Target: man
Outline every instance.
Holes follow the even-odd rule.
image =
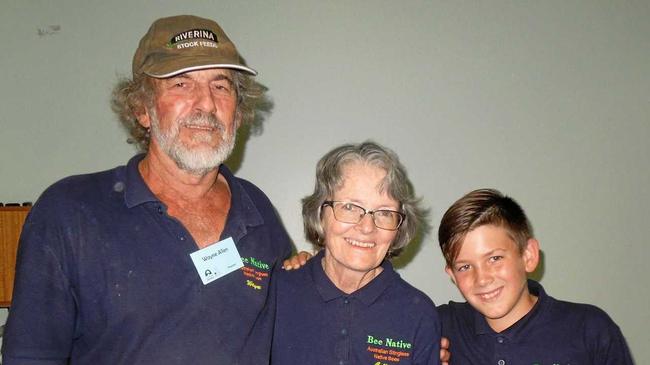
[[[289,239],[266,196],[251,183],[237,178],[222,164],[232,151],[240,124],[252,120],[251,97],[256,90],[249,76],[257,73],[243,63],[235,47],[216,22],[192,16],[177,16],[156,20],[141,41],[133,59],[133,79],[119,84],[115,92],[114,108],[129,125],[132,137],[147,153],[132,158],[127,165],[103,172],[66,178],[47,189],[34,206],[24,226],[20,244],[13,301],[6,328],[2,352],[4,364],[259,364],[267,361],[273,321],[263,315],[266,304],[271,270],[290,253]]]

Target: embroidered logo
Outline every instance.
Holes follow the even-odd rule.
[[[242,262],[243,260],[244,264],[249,264],[259,269],[268,270],[269,270],[270,266],[266,263],[260,260],[253,257],[250,257],[246,258],[242,257]]]
[[[174,35],[167,44],[168,49],[175,47],[178,49],[201,46],[208,47],[217,48],[218,39],[215,33],[210,30],[204,29],[193,29]]]
[[[399,339],[395,339],[388,337],[381,337],[370,335],[366,335],[367,350],[370,354],[371,352],[374,360],[379,360],[372,365],[383,365],[398,364],[402,359],[411,357],[412,343]]]
[[[244,275],[247,279],[245,285],[255,290],[261,290],[264,284],[269,277],[269,273],[270,265],[256,258],[252,257],[241,257],[242,261],[244,265],[241,269]]]

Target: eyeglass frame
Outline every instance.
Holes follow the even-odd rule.
[[[357,204],[348,201],[344,201],[326,200],[321,205],[321,209],[326,206],[331,206],[334,218],[339,222],[349,224],[359,224],[363,219],[366,215],[370,214],[373,223],[377,228],[389,231],[395,231],[399,230],[399,229],[406,218],[406,214],[395,210],[389,209],[383,209],[369,210]],[[346,222],[338,219],[335,212],[334,205],[335,203],[339,203],[350,204],[361,209],[365,213],[360,216],[358,222]],[[374,213],[382,211],[387,211],[397,213],[400,218],[400,220],[395,229],[391,229],[380,227],[376,224],[375,219]]]

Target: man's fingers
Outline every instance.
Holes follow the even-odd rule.
[[[302,251],[297,254],[283,261],[283,265],[282,268],[288,271],[297,269],[305,265],[306,263],[313,255],[308,252]]]

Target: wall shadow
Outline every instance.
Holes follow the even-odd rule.
[[[415,236],[405,248],[404,247],[398,257],[391,259],[391,261],[395,269],[400,269],[406,267],[414,258],[419,252],[425,239],[430,238],[430,234],[432,227],[429,221],[430,213],[430,209],[426,209],[422,211],[421,223]],[[409,189],[414,189],[411,185]]]
[[[272,112],[274,104],[268,93],[269,88],[253,79],[250,89],[255,90],[251,94],[259,94],[259,97],[251,97],[248,101],[251,105],[254,111],[254,117],[251,122],[241,125],[237,131],[237,134],[235,146],[229,158],[224,162],[234,174],[241,168],[245,155],[246,147],[251,136],[256,135],[262,135],[264,122],[268,119]]]

